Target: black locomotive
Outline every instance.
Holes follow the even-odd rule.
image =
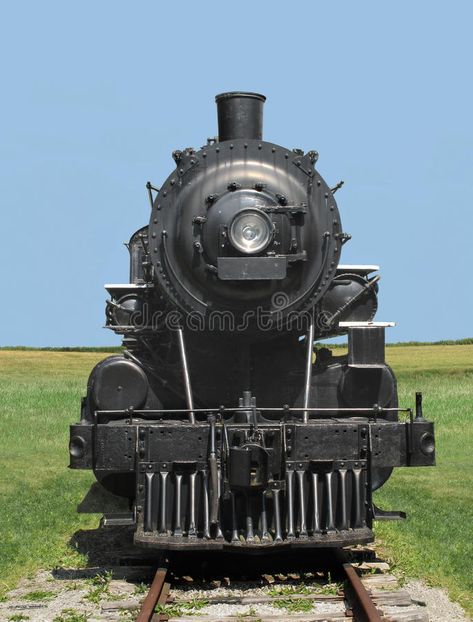
[[[423,419],[421,397],[418,393],[415,412],[398,407],[396,380],[384,357],[385,323],[374,322],[379,277],[376,266],[339,264],[342,246],[351,237],[343,232],[334,193],[314,168],[318,153],[286,148],[262,140],[263,95],[234,91],[216,96],[220,135],[198,151],[190,148],[172,153],[176,167],[160,189],[147,184],[151,207],[150,223],[133,234],[129,242],[131,283],[106,286],[110,296],[106,310],[107,326],[123,337],[124,353],[101,361],[90,374],[79,423],[70,427],[70,467],[92,470],[105,489],[130,499],[130,514],[105,515],[103,523],[135,525],[135,543],[146,547],[259,551],[284,547],[340,546],[371,541],[373,519],[401,517],[402,512],[383,512],[374,506],[371,493],[387,480],[395,466],[429,466],[435,462],[433,424]],[[336,356],[326,347],[314,349],[314,341],[347,333],[349,354]]]

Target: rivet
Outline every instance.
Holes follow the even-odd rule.
[[[157,253],[158,251],[157,247],[156,246],[153,250],[154,253]]]
[[[300,167],[301,166],[301,162],[299,161],[297,161],[295,162],[296,166]]]
[[[167,195],[167,191],[164,191],[163,193],[163,197],[166,197]]]
[[[219,153],[220,149],[219,147],[216,147],[216,152]]]
[[[233,149],[234,147],[233,143],[230,144],[230,149]]]
[[[173,178],[170,182],[170,184],[171,186],[175,184],[175,180]]]
[[[276,152],[276,148],[274,146],[272,149],[272,153],[275,153]]]
[[[157,210],[161,210],[161,206],[159,203],[157,206]]]
[[[325,194],[324,192],[324,197],[327,198],[329,197],[327,196],[329,196],[327,192]]]
[[[321,181],[319,178],[317,181],[317,185],[320,186],[321,185]]]
[[[179,171],[180,174],[183,174],[184,173],[184,169],[180,168]]]
[[[289,158],[289,154],[287,153],[286,152],[284,157],[287,159]]]
[[[244,148],[247,148],[248,146],[248,144],[246,143],[244,143]]]
[[[262,144],[258,144],[258,149],[261,150],[262,148]]]
[[[207,153],[205,152],[203,152],[202,155],[203,158],[207,157]]]
[[[195,160],[193,159],[191,159],[190,162],[191,165],[195,164]]]
[[[156,233],[153,233],[152,236],[154,238],[156,238]]]
[[[153,220],[154,224],[157,224],[158,221],[155,217]]]

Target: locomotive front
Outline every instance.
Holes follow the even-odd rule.
[[[92,469],[105,489],[129,499],[131,512],[104,516],[103,525],[133,525],[137,545],[161,548],[219,549],[256,551],[289,546],[340,546],[371,541],[373,519],[402,517],[400,512],[383,512],[374,506],[371,492],[386,482],[394,466],[429,466],[435,462],[433,424],[423,418],[421,396],[417,395],[416,412],[398,407],[395,376],[383,357],[385,323],[375,322],[379,276],[376,266],[339,264],[342,245],[351,237],[343,232],[333,192],[314,168],[318,153],[285,148],[262,140],[263,95],[240,92],[217,95],[219,136],[197,151],[190,148],[172,153],[177,166],[159,190],[147,183],[151,207],[150,225],[139,229],[130,239],[130,284],[108,285],[107,326],[123,337],[124,352],[100,362],[90,376],[79,423],[71,426],[70,467]],[[337,357],[325,346],[314,351],[314,340],[348,334],[348,353]]]

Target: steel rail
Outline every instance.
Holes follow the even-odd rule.
[[[380,613],[376,607],[370,595],[363,584],[355,569],[351,563],[345,562],[342,565],[357,602],[367,622],[382,622],[382,618]]]
[[[335,408],[319,408],[311,407],[307,408],[301,407],[256,407],[256,410],[262,412],[301,412],[305,411],[312,412],[348,412],[372,414],[380,414],[388,412],[400,412],[411,413],[413,409],[409,408],[390,407],[352,408],[341,407]],[[176,409],[122,410],[98,410],[94,412],[97,414],[169,414],[173,413],[182,414],[190,412],[188,407],[183,409]],[[249,407],[220,407],[218,408],[194,408],[191,412],[207,414],[216,413],[227,413],[243,411],[248,411]]]
[[[168,572],[168,568],[164,566],[165,567],[159,567],[157,570],[149,591],[144,600],[137,618],[136,617],[136,622],[150,622],[154,614],[155,607],[161,599],[161,596],[165,587],[165,580]]]

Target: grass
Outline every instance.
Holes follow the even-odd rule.
[[[96,604],[97,604],[104,598],[105,598],[109,595],[109,591],[110,583],[113,577],[112,572],[107,572],[104,574],[99,574],[92,578],[88,580],[91,589],[90,589],[88,593],[83,599]]]
[[[77,514],[76,509],[94,478],[90,472],[74,472],[68,470],[68,424],[79,418],[80,398],[84,391],[88,374],[93,365],[103,357],[103,353],[74,353],[25,351],[1,351],[0,356],[0,467],[2,475],[0,479],[0,522],[2,534],[0,540],[0,589],[12,587],[19,578],[40,567],[52,567],[58,565],[80,565],[86,561],[67,544],[75,530],[96,527],[98,515]]]
[[[43,601],[52,599],[55,595],[55,593],[51,591],[32,591],[22,596],[23,599],[29,601]]]
[[[79,418],[80,399],[84,392],[88,375],[94,364],[107,355],[102,352],[15,350],[0,350],[0,526],[0,591],[13,587],[19,578],[42,567],[83,565],[86,560],[67,543],[77,529],[96,528],[100,515],[77,514],[76,507],[94,480],[90,472],[68,471],[68,425]],[[433,469],[398,469],[383,489],[376,494],[376,504],[385,509],[402,509],[408,512],[408,520],[403,523],[376,523],[376,536],[395,565],[409,576],[421,577],[432,584],[446,587],[452,597],[473,614],[473,545],[470,534],[473,517],[473,462],[470,455],[473,442],[473,344],[430,345],[387,346],[387,359],[398,376],[400,403],[412,406],[415,390],[424,391],[424,415],[435,420],[437,439],[437,467]],[[104,594],[103,586],[91,585],[91,594],[96,590]]]
[[[158,614],[164,615],[170,618],[178,617],[182,617],[189,614],[194,614],[208,605],[208,601],[204,599],[194,599],[189,602],[174,603],[165,605],[156,604],[155,611]]]
[[[469,613],[473,615],[473,541],[471,537],[471,527],[473,523],[473,461],[471,455],[473,444],[473,346],[440,346],[437,352],[422,348],[426,353],[422,357],[415,347],[405,349],[414,355],[402,364],[402,349],[388,350],[388,356],[398,373],[400,401],[406,403],[416,389],[424,392],[424,416],[436,421],[437,467],[425,469],[397,469],[390,480],[375,496],[376,504],[385,509],[401,509],[407,512],[408,520],[400,523],[376,522],[376,536],[383,544],[387,554],[405,575],[423,578],[432,585],[446,587],[453,598],[462,604]],[[451,348],[458,348],[458,355],[454,356]]]
[[[59,616],[56,616],[52,622],[87,622],[87,615],[84,613],[80,613],[73,609],[64,609]]]

